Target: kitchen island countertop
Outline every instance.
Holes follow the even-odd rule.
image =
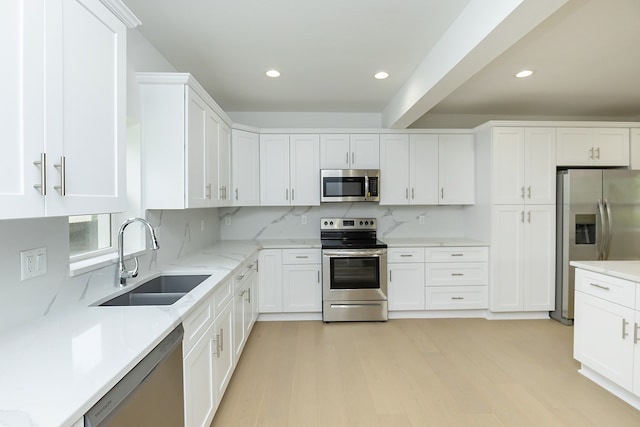
[[[571,261],[570,265],[574,267],[623,279],[635,282],[640,282],[640,260],[619,260],[615,261]]]

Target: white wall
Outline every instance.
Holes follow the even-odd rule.
[[[225,240],[248,239],[320,239],[320,218],[369,217],[376,218],[378,222],[378,237],[382,239],[386,237],[464,237],[464,215],[465,207],[454,206],[380,206],[375,203],[327,203],[314,207],[254,207],[220,208],[220,239]],[[420,215],[425,217],[424,225],[419,223]],[[303,225],[303,216],[307,223]]]

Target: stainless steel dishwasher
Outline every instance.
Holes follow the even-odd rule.
[[[132,427],[177,427],[184,426],[184,405],[182,349],[183,327],[179,325],[84,415],[85,427]]]

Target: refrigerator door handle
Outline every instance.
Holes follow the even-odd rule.
[[[607,220],[607,238],[605,242],[605,246],[603,252],[603,260],[607,260],[609,256],[613,234],[612,235],[613,225],[613,221],[610,204],[606,198],[604,201],[604,206],[606,210]]]
[[[604,260],[604,255],[605,243],[607,239],[607,233],[605,219],[605,213],[604,206],[601,200],[598,198],[597,203],[598,211],[600,215],[601,235],[600,240],[596,246],[596,256],[597,260]]]

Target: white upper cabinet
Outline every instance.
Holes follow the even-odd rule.
[[[380,166],[379,147],[380,141],[378,134],[322,134],[320,137],[320,169],[378,169]]]
[[[125,164],[126,112],[126,26],[137,26],[137,20],[120,1],[105,1],[113,7],[107,8],[102,2],[87,0],[53,0],[45,2],[4,1],[0,10],[0,21],[8,32],[1,42],[3,59],[3,95],[0,104],[5,118],[1,130],[11,139],[0,163],[0,199],[3,205],[0,218],[55,216],[122,211],[126,206]],[[119,17],[110,11],[119,10]]]
[[[381,169],[381,196],[380,204],[397,205],[411,204],[434,205],[473,204],[475,199],[475,178],[474,174],[475,156],[473,135],[469,134],[382,134],[380,143]]]
[[[223,112],[204,90],[188,73],[138,73],[140,88],[143,186],[143,204],[146,209],[178,209],[227,206],[231,204],[230,169],[231,161],[230,128],[222,118]]]
[[[558,128],[557,133],[558,140],[557,149],[557,166],[629,166],[629,128]]]
[[[555,204],[555,156],[556,152],[555,129],[547,128],[497,127],[492,130],[492,196],[494,204]]]
[[[233,194],[231,195],[234,206],[256,206],[260,204],[260,154],[259,135],[255,133],[234,129],[232,131],[232,146],[231,146]]]
[[[319,136],[315,134],[288,135],[284,134],[261,134],[260,139],[260,198],[262,206],[292,205],[304,206],[319,205],[320,201],[319,160]]]
[[[473,134],[440,134],[438,138],[438,178],[439,186],[438,203],[449,205],[475,204],[475,152]],[[416,160],[418,168],[425,168],[424,160]],[[423,181],[429,178],[425,176],[419,180]]]

